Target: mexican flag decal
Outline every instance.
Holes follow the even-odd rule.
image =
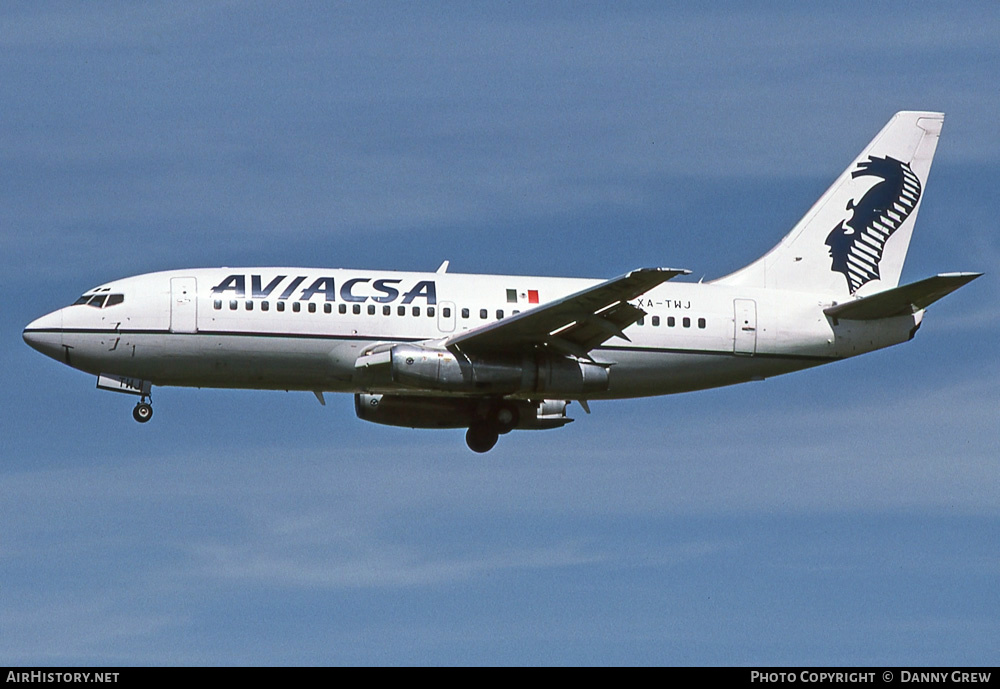
[[[519,294],[517,289],[506,289],[507,303],[518,303],[539,304],[538,290],[528,290]]]

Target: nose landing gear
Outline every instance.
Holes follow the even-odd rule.
[[[153,410],[151,404],[146,401],[146,397],[144,395],[133,409],[132,415],[135,420],[140,423],[145,423],[149,421],[153,414]]]
[[[133,418],[140,423],[146,423],[151,419],[153,412],[152,405],[146,400],[151,398],[151,389],[152,385],[150,381],[113,374],[99,374],[97,382],[97,388],[105,390],[139,396],[140,400],[133,409]]]

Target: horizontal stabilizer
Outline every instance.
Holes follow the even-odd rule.
[[[916,313],[950,293],[979,277],[983,273],[951,273],[939,275],[852,301],[825,308],[824,313],[833,318],[853,320],[872,320]]]

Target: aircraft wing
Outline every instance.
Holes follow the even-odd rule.
[[[514,351],[531,347],[544,345],[564,353],[587,357],[590,350],[614,336],[628,340],[622,330],[635,322],[646,313],[628,302],[671,278],[691,272],[686,270],[665,268],[643,268],[605,282],[550,303],[451,337],[444,341],[444,347],[470,352]]]

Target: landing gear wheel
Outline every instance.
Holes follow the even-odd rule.
[[[138,402],[133,411],[133,418],[140,423],[146,423],[151,419],[153,412],[152,406],[146,402]]]
[[[496,429],[486,424],[478,424],[470,427],[467,432],[466,439],[468,447],[475,452],[480,453],[484,453],[490,450],[496,445],[499,435]]]
[[[504,434],[508,433],[518,425],[519,419],[519,412],[516,406],[508,403],[501,403],[490,413],[490,424],[496,429],[499,434]]]

